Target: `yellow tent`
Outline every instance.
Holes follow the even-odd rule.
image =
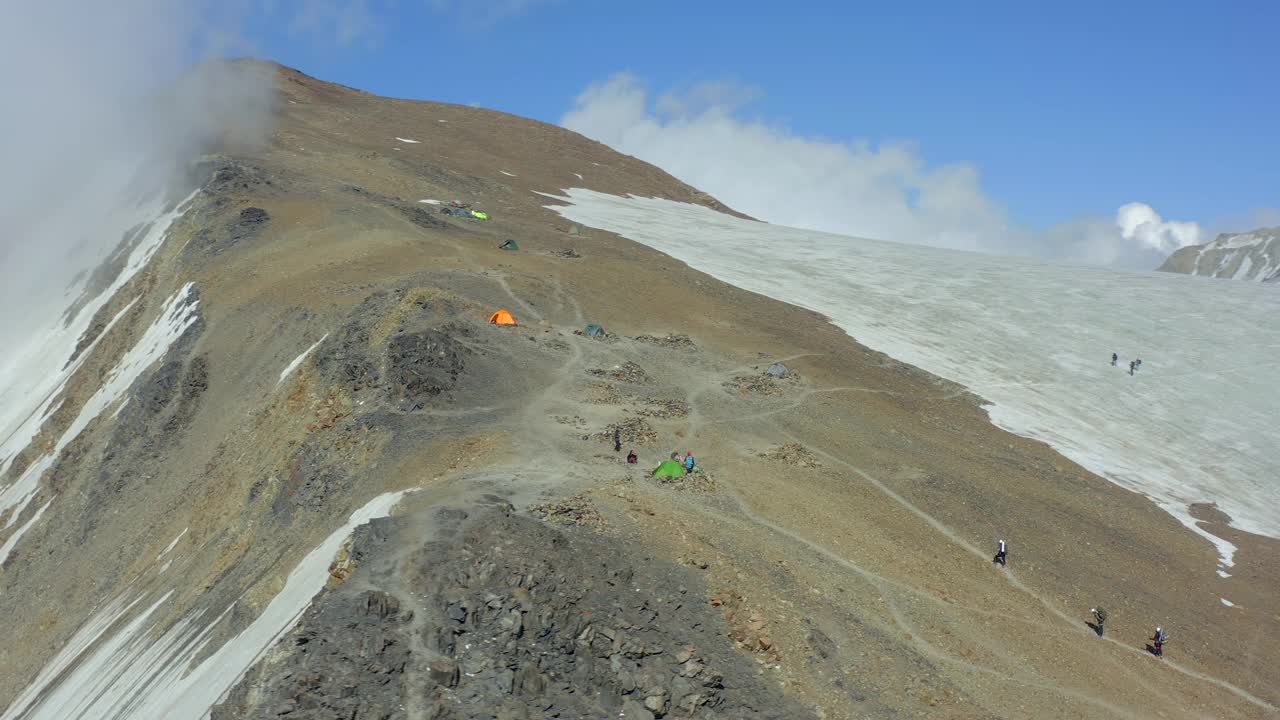
[[[507,309],[500,309],[491,315],[489,322],[493,324],[506,325],[517,325],[516,319],[514,317]]]

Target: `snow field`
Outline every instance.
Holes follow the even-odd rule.
[[[158,611],[174,597],[173,589],[160,595],[138,615],[126,621],[126,614],[145,599],[140,595],[126,601],[124,594],[114,599],[88,621],[1,716],[2,720],[153,720],[157,718],[203,718],[267,650],[295,624],[328,579],[328,565],[355,528],[392,511],[405,493],[392,491],[372,498],[303,558],[287,577],[283,587],[250,625],[198,663],[192,664],[208,647],[213,629],[231,612],[232,605],[208,621],[209,608],[191,610],[165,631],[159,631]]]
[[[988,401],[991,421],[1010,432],[1045,441],[1069,459],[1127,489],[1143,494],[1216,547],[1223,568],[1231,566],[1235,546],[1200,527],[1188,511],[1194,503],[1215,503],[1239,529],[1280,539],[1280,459],[1272,450],[1280,445],[1280,384],[1274,381],[1279,361],[1270,348],[1280,343],[1280,295],[1271,288],[1163,273],[1133,273],[860,239],[742,220],[699,206],[656,199],[614,196],[572,188],[563,197],[571,206],[548,206],[573,222],[614,232],[650,246],[734,285],[823,313],[862,344],[969,388]],[[1142,369],[1129,377],[1127,360],[1142,357]],[[1112,351],[1120,353],[1123,368],[1109,366]]]

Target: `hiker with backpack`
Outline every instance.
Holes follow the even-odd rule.
[[[1163,644],[1169,639],[1169,634],[1157,625],[1152,640],[1152,653],[1157,657],[1163,657]]]
[[[1100,607],[1090,609],[1093,615],[1096,622],[1094,625],[1094,630],[1099,637],[1103,637],[1104,631],[1104,625],[1107,618],[1107,613],[1104,608]]]
[[[693,472],[695,465],[695,458],[691,451],[686,451],[683,463],[686,472]]]
[[[998,547],[997,552],[993,559],[993,564],[997,564],[1003,567],[1007,566],[1007,549],[1005,541],[1001,539],[998,542]]]
[[[1117,365],[1118,359],[1118,354],[1114,352],[1113,352],[1111,360],[1111,364],[1113,367]]]
[[[625,461],[629,464],[635,464],[639,461],[637,455],[634,450],[630,450]]]

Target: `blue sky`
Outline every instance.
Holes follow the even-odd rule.
[[[290,16],[279,8],[244,23],[253,51],[323,78],[386,95],[476,104],[559,123],[585,89],[625,71],[648,93],[645,101],[715,81],[751,91],[752,101],[730,109],[739,121],[761,123],[789,136],[838,141],[905,141],[929,168],[962,162],[976,170],[980,190],[1018,225],[1039,230],[1081,218],[1111,218],[1125,202],[1147,202],[1167,218],[1197,221],[1209,232],[1271,218],[1251,211],[1280,207],[1280,96],[1275,91],[1280,55],[1273,28],[1280,26],[1280,5],[1264,2],[1198,3],[1138,2],[837,3],[647,2],[627,5],[577,0],[364,0],[312,0],[305,12]],[[647,159],[648,148],[621,148]],[[595,133],[609,143],[609,128]]]

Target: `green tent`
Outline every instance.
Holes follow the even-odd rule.
[[[653,472],[653,477],[679,477],[686,474],[684,467],[679,461],[670,459],[662,462]]]
[[[480,211],[474,211],[470,211],[471,216],[477,219],[486,220],[490,219],[487,213]]]
[[[518,244],[512,239],[508,239],[498,247],[499,249],[510,250],[518,250],[519,248]]]

